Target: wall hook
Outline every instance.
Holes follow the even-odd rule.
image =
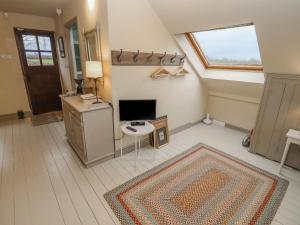
[[[166,51],[163,56],[158,58],[160,58],[160,64],[163,64],[164,63],[164,59],[166,56]]]
[[[120,62],[122,61],[121,57],[123,53],[123,49],[120,49],[120,53],[121,54],[117,55],[117,59],[119,63]]]
[[[153,50],[151,54],[151,55],[147,57],[147,62],[150,63],[152,62],[152,58],[154,54]]]
[[[177,53],[176,52],[174,56],[170,58],[170,62],[173,63],[175,62],[175,58],[177,57]]]
[[[140,53],[140,51],[138,49],[137,52],[133,57],[133,61],[136,62],[138,61],[138,57]]]
[[[183,63],[185,58],[186,58],[186,54],[184,54],[184,56],[180,59],[180,63]]]

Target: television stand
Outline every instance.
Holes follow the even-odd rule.
[[[131,124],[129,125],[134,126],[145,126],[145,122],[143,121],[134,121],[129,123]]]

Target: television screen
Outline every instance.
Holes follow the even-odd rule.
[[[155,120],[156,118],[156,100],[119,100],[119,105],[120,121],[125,121],[144,120]]]

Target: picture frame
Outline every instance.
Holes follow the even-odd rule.
[[[155,129],[153,133],[153,134],[150,135],[150,144],[156,148],[157,149],[158,149],[168,144],[169,142],[169,136],[168,123],[168,119],[166,115],[155,119],[157,120],[150,122],[154,125]]]
[[[58,44],[60,55],[61,58],[65,58],[66,57],[65,54],[65,50],[63,38],[61,35],[58,39]]]

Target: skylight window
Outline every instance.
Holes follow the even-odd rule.
[[[262,67],[259,49],[254,25],[247,25],[241,26],[228,28],[216,29],[212,30],[189,33],[187,35],[188,38],[203,62],[206,68],[217,69],[235,69],[258,70],[262,70]]]

